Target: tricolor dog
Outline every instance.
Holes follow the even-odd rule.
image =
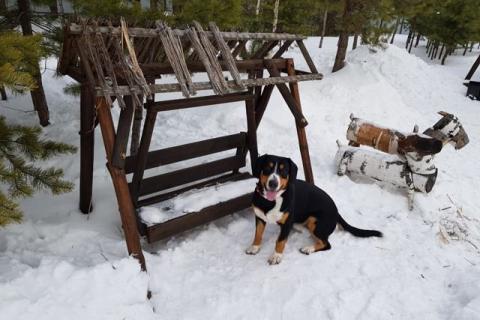
[[[331,246],[327,239],[333,232],[338,224],[353,235],[359,237],[381,237],[382,233],[375,230],[362,230],[349,225],[340,215],[334,202],[324,191],[312,184],[296,179],[297,167],[292,159],[270,155],[263,155],[257,159],[253,173],[259,180],[253,196],[252,203],[256,218],[256,229],[253,244],[246,250],[246,254],[256,254],[260,251],[263,233],[267,223],[277,223],[280,227],[280,233],[277,240],[274,253],[267,261],[271,264],[280,264],[289,234],[295,223],[303,224],[311,233],[315,240],[314,244],[301,248],[300,252],[307,254],[330,249]]]

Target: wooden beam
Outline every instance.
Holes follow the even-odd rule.
[[[272,59],[276,59],[281,57],[285,51],[287,51],[290,46],[293,42],[292,40],[288,40],[284,42],[277,52],[273,55]]]
[[[246,106],[247,128],[247,144],[250,155],[252,173],[256,161],[258,157],[257,135],[256,132],[257,129],[255,117],[255,101],[256,96],[252,94],[252,98],[245,101]],[[251,77],[255,77],[256,73],[253,71],[248,75]],[[248,89],[253,93],[253,88]]]
[[[146,63],[144,64],[140,64],[141,69],[145,76],[156,76],[166,74],[174,74],[173,69],[169,63]],[[264,59],[249,59],[245,60],[236,60],[235,64],[237,68],[240,72],[246,72],[253,69],[257,70],[264,69]],[[205,66],[202,62],[192,61],[187,62],[187,67],[190,72],[206,72]],[[266,59],[276,65],[278,69],[282,70],[286,70],[286,63],[285,59]],[[223,71],[228,71],[228,67],[226,61],[219,61],[220,67],[221,65]]]
[[[145,259],[141,247],[137,224],[135,208],[134,209],[124,170],[115,167],[111,165],[111,161],[113,152],[115,137],[115,131],[112,118],[110,111],[110,107],[104,98],[97,98],[96,103],[97,115],[101,129],[107,158],[107,167],[110,173],[113,183],[117,199],[123,228],[127,245],[128,253],[139,260],[142,270],[146,271]]]
[[[128,140],[130,135],[130,131],[132,123],[134,111],[133,99],[131,95],[129,96],[125,96],[124,99],[126,105],[124,109],[121,110],[118,123],[117,130],[114,147],[112,161],[112,165],[118,168],[123,168],[125,164],[125,160],[127,156],[127,148]]]
[[[81,84],[80,105],[80,186],[80,192],[79,207],[81,212],[85,214],[92,211],[92,194],[93,176],[94,154],[94,150],[95,112],[95,97],[88,84]]]
[[[183,185],[189,183],[212,177],[227,172],[240,168],[245,166],[245,158],[234,156],[227,158],[218,160],[170,172],[153,177],[145,178],[142,182],[138,195],[142,196],[165,190]]]
[[[308,65],[311,72],[315,74],[319,73],[311,57],[302,40],[297,40],[297,43],[307,64]]]
[[[258,102],[256,105],[256,127],[258,128],[259,125],[262,119],[267,106],[274,88],[276,86],[272,85],[269,85],[265,86]]]
[[[238,41],[243,40],[300,40],[308,38],[300,35],[281,33],[258,33],[236,32],[220,32],[225,41],[236,40]],[[127,29],[130,37],[158,37],[158,31],[154,28],[137,28],[131,27]],[[102,26],[95,28],[91,26],[87,26],[87,30],[85,32],[92,33],[98,32],[116,35],[121,34],[121,31],[119,27],[112,27]],[[72,23],[69,28],[71,35],[78,35],[84,32],[81,25]],[[174,35],[180,37],[186,36],[188,30],[172,29]],[[204,31],[209,38],[214,38],[213,33],[209,31]]]
[[[287,104],[287,105],[295,118],[297,122],[300,126],[304,127],[308,125],[307,121],[303,115],[297,101],[284,83],[276,83],[277,87],[282,95]],[[280,73],[278,69],[274,66],[266,64],[270,73],[274,77],[279,77]]]
[[[296,124],[297,133],[304,171],[306,181],[313,184],[314,182],[313,174],[309,152],[308,144],[305,129],[303,125],[297,119]],[[295,106],[301,115],[302,110],[298,86],[298,83],[290,83],[290,89],[291,93],[296,102]],[[287,59],[287,70],[289,75],[295,75],[295,69],[293,59]]]
[[[236,148],[243,147],[246,145],[246,133],[242,132],[241,133],[195,142],[163,149],[149,152],[147,156],[147,161],[145,165],[145,170],[160,166],[182,161],[204,156]],[[132,156],[126,158],[125,170],[127,174],[133,172],[137,163],[136,157]]]
[[[156,120],[157,112],[147,109],[147,113],[143,131],[139,149],[137,155],[135,159],[136,164],[130,187],[133,199],[133,203],[136,204],[138,200],[139,195],[139,191],[141,187],[143,177],[147,162],[148,153],[155,124]],[[147,106],[153,103],[153,101],[147,98]]]
[[[164,239],[207,223],[230,214],[249,208],[251,205],[252,193],[251,193],[205,208],[197,212],[190,213],[180,217],[175,218],[159,224],[151,226],[146,228],[146,234],[148,242],[152,242]]]
[[[222,96],[218,95],[214,95],[206,96],[184,99],[177,99],[173,100],[159,101],[154,103],[150,106],[148,108],[156,112],[175,110],[189,108],[214,105],[241,101],[245,101],[250,99],[254,96],[248,92],[239,92],[241,93],[226,94]]]
[[[178,195],[191,190],[198,189],[222,183],[234,181],[242,180],[253,177],[247,172],[239,172],[235,173],[229,173],[225,175],[190,185],[186,187],[182,188],[169,192],[145,198],[138,201],[138,207],[146,206],[171,199]]]
[[[241,82],[244,87],[249,87],[262,86],[272,84],[282,84],[292,82],[316,80],[321,80],[324,76],[321,74],[314,74],[290,76],[280,76],[279,71],[277,76],[273,76],[268,78],[254,79],[243,79]],[[168,84],[155,84],[149,86],[152,93],[182,92],[179,83],[170,83]],[[141,94],[142,92],[139,87],[118,86],[118,93],[122,95],[129,95],[133,93]],[[212,86],[210,82],[198,82],[193,84],[195,91],[211,90]],[[106,92],[112,96],[116,96],[111,88],[105,91],[97,86],[96,91],[96,96],[102,97]],[[239,89],[235,81],[227,81],[227,84],[232,92],[237,91],[241,91],[244,89]]]

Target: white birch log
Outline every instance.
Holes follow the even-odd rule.
[[[424,131],[424,134],[430,136],[439,140],[444,144],[452,144],[456,150],[460,149],[469,143],[469,138],[461,123],[458,118],[454,115],[440,110],[439,114],[442,115],[442,118],[430,128]]]
[[[431,166],[432,159],[428,162],[422,158],[420,162],[414,164],[419,168],[417,173],[412,172],[410,165],[406,159],[397,155],[393,155],[356,147],[348,146],[344,146],[337,142],[339,145],[335,160],[337,165],[337,174],[341,176],[347,174],[349,175],[362,176],[374,181],[381,181],[389,184],[395,187],[407,189],[409,209],[413,209],[413,193],[416,191],[427,193],[431,191],[436,180],[437,173],[437,169]],[[415,161],[414,156],[411,155],[410,161]]]

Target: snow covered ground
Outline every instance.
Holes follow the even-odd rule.
[[[94,212],[83,216],[78,210],[78,190],[56,198],[44,193],[21,202],[26,217],[23,224],[9,226],[0,230],[0,319],[399,319],[480,319],[480,198],[477,193],[480,188],[480,141],[480,103],[467,100],[462,80],[479,51],[448,58],[446,67],[425,58],[424,43],[410,55],[401,47],[406,38],[397,35],[397,45],[373,53],[365,46],[348,53],[348,66],[334,74],[330,73],[335,53],[336,38],[326,38],[324,49],[317,49],[318,38],[309,39],[307,44],[315,62],[325,77],[322,81],[300,83],[300,91],[304,112],[310,124],[307,129],[315,182],[334,198],[344,218],[355,226],[379,229],[386,235],[381,239],[360,239],[343,232],[335,232],[330,239],[332,250],[305,256],[297,250],[311,241],[307,233],[293,233],[287,245],[283,263],[270,267],[266,261],[272,251],[278,231],[276,227],[267,228],[263,249],[256,257],[243,254],[253,237],[254,221],[252,212],[241,212],[166,241],[144,246],[149,273],[143,273],[134,259],[128,258],[111,181],[105,166],[105,156],[98,129],[95,160]],[[416,194],[415,210],[409,213],[404,193],[370,184],[355,184],[347,177],[338,177],[335,172],[336,139],[344,140],[350,114],[407,132],[417,123],[421,131],[436,123],[440,109],[455,114],[460,118],[471,140],[468,146],[458,152],[448,145],[435,159],[439,172],[436,185],[430,195]],[[154,134],[154,146],[164,147],[237,132],[246,128],[244,107],[241,103],[159,114],[157,122],[158,129]],[[78,145],[79,115],[79,99],[62,94],[62,87],[72,81],[66,78],[53,78],[55,61],[48,61],[44,82],[51,111],[52,125],[45,129],[45,136]],[[279,93],[275,91],[259,130],[259,152],[291,156],[301,167],[293,119]],[[37,122],[27,95],[0,102],[0,113],[18,122],[32,124]],[[64,167],[67,178],[78,183],[79,173],[78,154],[51,161],[47,164]],[[448,243],[439,236],[439,229],[447,225],[454,234]],[[305,64],[296,49],[288,54],[296,58],[297,67],[304,68]],[[144,296],[148,287],[152,292],[151,301]]]

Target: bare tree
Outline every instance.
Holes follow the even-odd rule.
[[[401,18],[397,17],[394,29],[392,33],[392,38],[391,36],[390,44],[393,44],[395,36],[397,32],[398,27],[400,20],[400,19]]]
[[[277,28],[278,21],[279,5],[279,1],[281,0],[275,0],[274,11],[274,16],[272,32],[276,32]]]
[[[335,59],[335,62],[333,67],[332,72],[335,72],[343,68],[345,64],[345,59],[348,45],[349,35],[348,31],[344,25],[340,33],[338,42],[337,47],[337,51]],[[352,13],[352,0],[345,0],[345,4],[343,13],[342,18],[343,21],[348,21]]]
[[[328,3],[327,1],[326,7],[324,12],[323,21],[322,32],[319,45],[319,48],[322,48],[323,44],[324,36],[325,36],[327,20],[328,16]]]
[[[32,75],[35,80],[37,88],[36,88],[31,91],[31,95],[34,108],[37,112],[39,117],[40,123],[43,127],[49,125],[49,113],[48,106],[45,95],[43,87],[40,69],[39,65],[37,63],[35,73]],[[18,0],[18,7],[20,14],[20,23],[22,28],[22,32],[24,36],[29,36],[33,35],[32,27],[31,22],[31,17],[30,0]]]
[[[256,8],[255,13],[256,16],[258,16],[260,12],[261,2],[261,0],[257,0]]]

